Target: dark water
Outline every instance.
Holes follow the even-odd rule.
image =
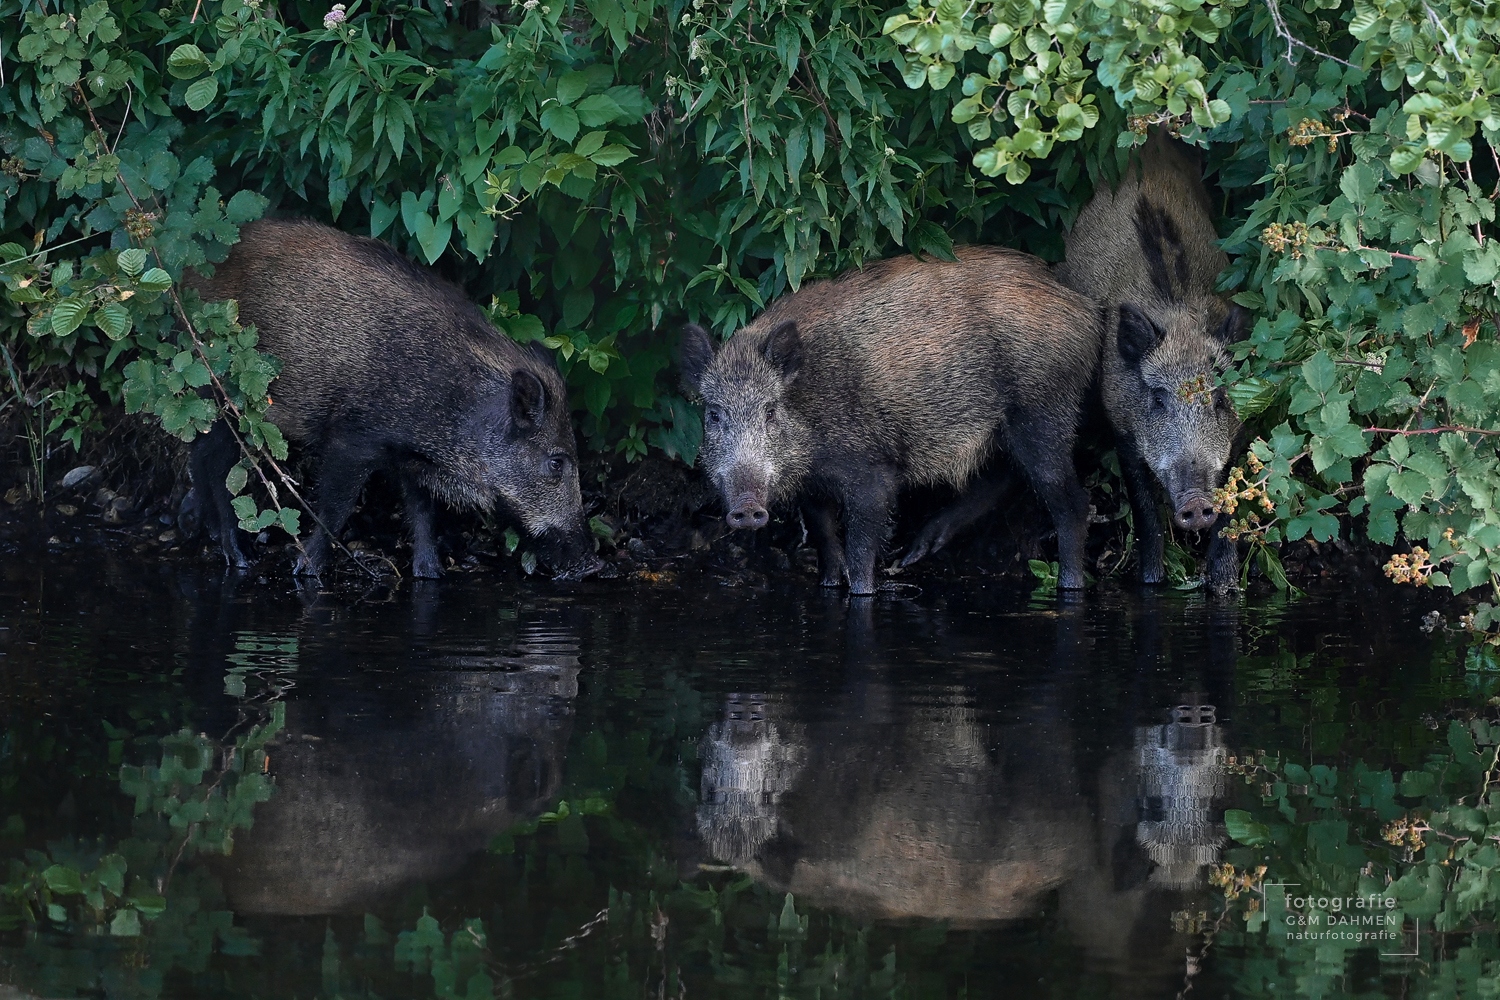
[[[1226,606],[1177,592],[1102,591],[1070,605],[970,583],[862,603],[803,587],[759,592],[695,582],[669,587],[613,583],[504,589],[479,576],[384,593],[303,598],[283,587],[226,582],[213,573],[100,559],[4,566],[0,593],[0,874],[0,997],[1138,997],[1421,993],[1441,956],[1381,960],[1373,947],[1301,956],[1246,933],[1238,912],[1207,948],[1200,926],[1225,908],[1207,867],[1231,855],[1222,810],[1256,795],[1226,763],[1256,749],[1299,761],[1411,767],[1442,746],[1444,713],[1485,698],[1454,643],[1419,630],[1420,607],[1391,588]]]

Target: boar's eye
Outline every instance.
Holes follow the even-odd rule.
[[[554,454],[548,458],[547,465],[548,472],[553,475],[559,476],[565,471],[567,463],[566,456],[559,454]]]
[[[1160,388],[1154,388],[1151,392],[1151,404],[1153,409],[1160,410],[1164,410],[1168,404],[1168,395],[1167,390]]]
[[[776,405],[773,403],[767,405],[765,409],[765,416],[768,421],[774,421],[779,413]]]
[[[709,424],[716,425],[720,423],[722,419],[722,415],[718,408],[714,407],[709,407],[706,412],[706,419]]]

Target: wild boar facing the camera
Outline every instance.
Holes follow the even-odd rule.
[[[257,327],[261,349],[281,360],[283,369],[272,385],[268,417],[293,443],[310,448],[318,458],[312,506],[325,531],[315,527],[295,572],[316,575],[325,568],[331,535],[337,538],[371,473],[382,469],[397,475],[413,537],[413,573],[419,577],[437,577],[442,571],[433,528],[434,498],[458,508],[506,507],[537,540],[548,562],[565,573],[582,574],[598,566],[583,513],[574,440],[564,382],[546,354],[519,345],[493,327],[460,290],[413,264],[385,244],[302,220],[263,220],[242,227],[240,241],[211,277],[194,276],[191,283],[206,300],[237,299],[240,322]],[[239,454],[227,427],[222,422],[194,445],[191,469],[211,525],[216,523],[225,558],[233,566],[245,566],[225,477]]]
[[[1176,525],[1188,531],[1211,530],[1205,581],[1216,591],[1232,590],[1238,576],[1236,546],[1219,535],[1228,520],[1216,512],[1212,494],[1221,484],[1241,425],[1225,390],[1214,382],[1229,360],[1228,347],[1247,333],[1244,312],[1214,294],[1215,279],[1227,264],[1212,221],[1211,205],[1196,157],[1187,146],[1158,132],[1134,155],[1117,190],[1101,189],[1082,213],[1066,239],[1066,260],[1055,269],[1062,282],[1108,307],[1099,383],[1130,495],[1144,582],[1163,580],[1163,528],[1158,514],[1153,478],[1165,492]]]
[[[699,460],[722,494],[730,527],[755,529],[767,524],[770,506],[781,500],[798,500],[819,551],[823,585],[838,586],[846,577],[852,594],[873,594],[877,557],[887,536],[896,495],[903,486],[963,484],[998,444],[1019,463],[1048,508],[1057,529],[1061,587],[1081,588],[1089,501],[1071,462],[1081,406],[1095,367],[1101,336],[1095,305],[1054,280],[1043,263],[1027,255],[999,248],[960,248],[956,263],[894,258],[829,281],[813,283],[775,303],[717,350],[701,327],[685,327],[681,352],[684,378],[705,402],[705,431]]]

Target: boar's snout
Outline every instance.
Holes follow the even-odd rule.
[[[1213,525],[1218,516],[1213,503],[1208,497],[1202,494],[1193,494],[1180,501],[1175,505],[1174,519],[1177,525],[1185,530],[1196,531],[1206,530]]]
[[[764,527],[770,518],[764,505],[752,495],[744,495],[729,510],[726,519],[731,528],[755,530]]]
[[[546,529],[535,534],[534,539],[542,557],[553,570],[555,579],[562,581],[574,581],[599,573],[606,565],[594,552],[592,535],[584,524],[580,524],[567,529]]]
[[[554,579],[560,581],[567,582],[579,580],[597,574],[606,567],[605,562],[593,553],[589,553],[577,562],[557,570],[554,574]]]

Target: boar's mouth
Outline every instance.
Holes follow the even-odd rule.
[[[560,582],[574,582],[599,573],[606,568],[606,563],[595,554],[591,553],[584,558],[572,564],[556,570],[553,575],[553,579]]]
[[[575,581],[599,573],[607,565],[593,551],[592,536],[585,527],[572,530],[551,529],[534,533],[533,537],[544,560],[554,570],[553,579],[560,581]]]

